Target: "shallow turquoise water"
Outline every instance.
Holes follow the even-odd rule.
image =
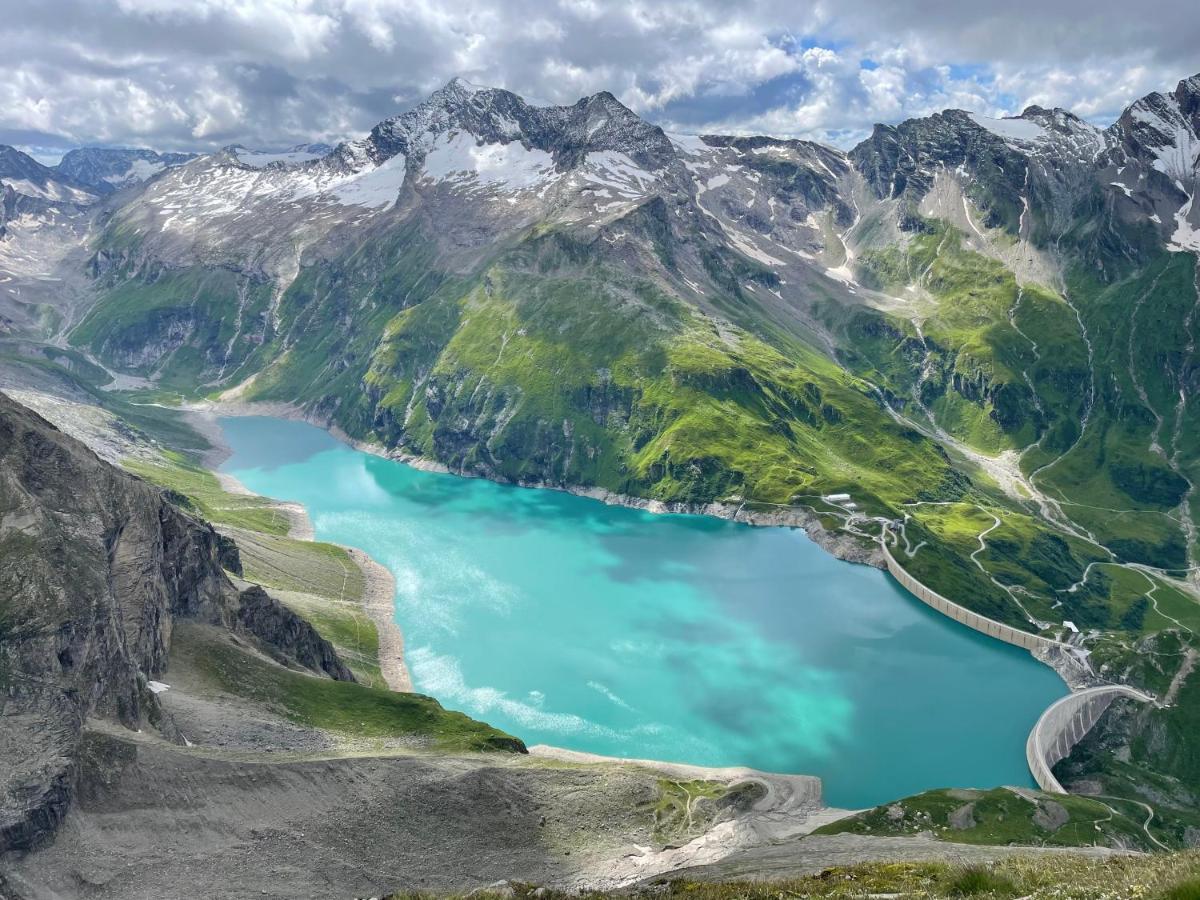
[[[408,662],[417,689],[527,740],[605,754],[820,775],[829,804],[858,808],[936,786],[1033,785],[1024,762],[1024,740],[1043,708],[1067,691],[1057,675],[1024,652],[984,637],[931,611],[878,570],[837,561],[795,529],[749,527],[704,517],[652,515],[563,494],[425,472],[350,449],[316,427],[270,418],[228,418],[221,421],[233,455],[223,467],[255,492],[305,504],[319,538],[359,546],[393,571],[397,584],[397,619],[405,634]]]

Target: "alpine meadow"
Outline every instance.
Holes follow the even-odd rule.
[[[77,5],[57,0],[0,25],[28,53],[0,109],[0,202],[0,898],[480,896],[1200,897],[1200,109],[1200,73],[1136,95],[1149,63],[1029,80],[1039,24],[1099,35],[1103,10],[1000,10],[980,0],[960,26],[922,9],[897,37],[864,37],[894,14],[864,0],[839,11],[735,3],[724,23],[691,6],[666,14],[611,2],[546,11],[490,0],[445,33],[455,53],[410,79],[458,11],[318,2]],[[1008,26],[1016,36],[989,65],[931,64],[891,88],[878,77],[961,36],[963,51]],[[730,80],[667,89],[665,79],[707,64],[702,34],[808,74],[744,76],[736,49],[715,52]],[[848,70],[891,124],[874,124],[828,73],[858,52]],[[1183,11],[1172,41],[1139,22],[1143,40],[1200,47],[1196,18]],[[123,103],[85,99],[105,79],[121,81]],[[983,112],[946,105],[971,89],[993,99]],[[63,74],[62,97],[37,86],[41,67]],[[662,61],[632,59],[662,33]],[[1076,91],[1083,111],[1047,105]]]

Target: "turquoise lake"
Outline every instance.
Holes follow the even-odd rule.
[[[1043,709],[1067,690],[1057,675],[1023,651],[979,635],[925,607],[883,572],[833,559],[797,529],[751,527],[698,516],[656,515],[546,490],[525,489],[423,471],[351,449],[316,427],[269,417],[222,418],[232,457],[221,467],[259,494],[303,503],[310,512],[318,539],[358,546],[386,566],[397,578],[396,618],[405,635],[406,656],[416,689],[526,740],[604,754],[819,775],[829,804],[857,809],[933,787],[1034,786],[1023,759],[1025,738]]]

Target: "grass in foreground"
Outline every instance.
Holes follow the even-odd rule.
[[[920,863],[877,862],[830,868],[811,876],[785,880],[712,882],[660,879],[653,886],[616,892],[588,892],[571,895],[530,885],[513,884],[473,893],[472,897],[509,896],[559,900],[567,897],[598,898],[619,897],[687,898],[691,900],[785,900],[789,898],[852,898],[875,897],[914,898],[1054,898],[1058,900],[1193,900],[1200,897],[1200,850],[1170,854],[1114,857],[1103,861],[1074,856],[1013,857],[990,864],[964,866],[938,862]],[[386,900],[415,900],[433,895],[397,892]]]
[[[928,832],[941,840],[980,845],[1026,845],[1072,847],[1096,845],[1153,849],[1152,842],[1119,800],[1108,804],[1092,798],[1069,795],[1048,795],[1033,791],[1018,793],[1006,787],[987,790],[932,790],[820,827],[815,834],[849,834],[899,836]]]

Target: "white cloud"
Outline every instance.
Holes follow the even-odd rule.
[[[597,0],[459,0],[190,0],[9,0],[0,30],[8,67],[0,85],[0,141],[24,135],[27,143],[115,142],[205,148],[234,141],[260,146],[349,137],[409,105],[457,74],[546,102],[569,103],[588,93],[608,89],[643,116],[689,130],[759,131],[849,142],[868,132],[871,124],[962,105],[989,114],[1012,113],[1028,103],[1067,106],[1090,118],[1112,117],[1132,99],[1194,73],[1200,28],[1190,0],[1164,0],[1135,15],[1119,0],[1012,0],[1000,5],[988,0],[747,0],[732,7],[724,0],[662,0],[653,4]]]

